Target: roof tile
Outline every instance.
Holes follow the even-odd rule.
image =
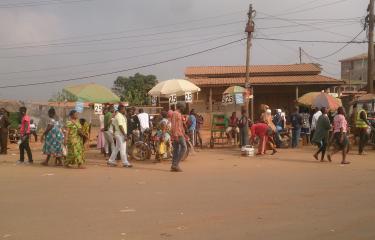
[[[315,64],[293,64],[289,65],[254,65],[250,66],[250,71],[251,75],[295,75],[318,74],[322,71],[319,66]],[[187,67],[184,74],[188,77],[196,77],[204,75],[214,75],[237,74],[246,74],[246,66],[194,66],[192,67]]]
[[[302,76],[269,76],[251,77],[250,80],[251,84],[256,85],[293,85],[297,84],[302,85],[318,84],[339,85],[345,82],[330,77],[319,75],[304,75]],[[236,84],[243,85],[245,84],[245,78],[195,78],[193,79],[189,79],[190,81],[199,86],[216,86],[221,85],[223,86]]]

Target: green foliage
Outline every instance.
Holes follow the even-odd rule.
[[[49,102],[66,102],[64,101],[71,102],[76,102],[77,100],[77,98],[71,94],[67,92],[63,91],[59,91],[58,93],[52,96],[53,97],[49,99]]]
[[[147,94],[149,90],[150,90],[157,84],[157,80],[156,76],[152,75],[144,75],[137,73],[133,76],[125,77],[119,76],[115,81],[112,90],[120,97],[122,101],[127,101],[131,105],[146,105],[150,104],[150,99]]]

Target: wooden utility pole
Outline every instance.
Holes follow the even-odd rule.
[[[374,28],[374,0],[370,0],[370,2],[367,10],[368,12],[368,41],[369,39],[368,46],[368,70],[367,74],[368,82],[368,93],[374,93],[373,84],[373,77],[374,57],[374,38],[373,34]]]
[[[299,47],[299,63],[302,64],[302,49],[303,48]]]
[[[254,122],[254,100],[253,88],[251,87],[250,80],[250,59],[251,53],[250,55],[251,48],[252,34],[254,31],[254,24],[253,17],[255,17],[255,10],[253,10],[252,4],[250,4],[248,14],[248,20],[245,31],[247,34],[247,39],[246,60],[246,74],[245,85],[246,89],[250,91],[250,95],[253,95],[251,99],[251,112],[250,117]],[[247,96],[245,101],[246,111],[249,111],[249,99]]]

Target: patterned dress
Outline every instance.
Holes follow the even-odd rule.
[[[85,161],[84,154],[83,141],[82,137],[78,134],[79,129],[82,129],[81,123],[77,122],[67,121],[66,126],[66,127],[69,131],[69,135],[67,137],[67,156],[65,160],[65,165],[82,165]]]
[[[60,126],[59,122],[52,118],[48,121],[50,122],[47,124],[52,126],[52,128],[47,134],[45,138],[45,142],[43,146],[43,153],[46,155],[51,155],[57,157],[62,157],[63,155],[63,146],[64,136],[61,130],[61,126]]]

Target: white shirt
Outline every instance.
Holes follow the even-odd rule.
[[[104,129],[104,115],[103,114],[99,116],[100,125],[100,129]]]
[[[127,133],[127,121],[123,114],[119,112],[117,112],[114,119],[114,123],[115,135],[120,136],[122,136],[123,135],[120,129],[120,126],[122,126],[125,133],[126,135]]]
[[[149,115],[146,113],[141,113],[137,115],[140,123],[141,132],[144,132],[145,130],[150,128],[149,119]]]
[[[316,129],[316,125],[319,118],[322,114],[322,113],[320,110],[318,111],[313,115],[312,120],[311,126],[311,130],[315,130]]]

